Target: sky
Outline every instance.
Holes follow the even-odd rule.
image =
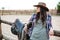
[[[37,2],[42,2],[46,3],[47,7],[50,9],[55,9],[56,5],[57,7],[58,2],[60,2],[60,0],[0,0],[0,10],[1,8],[1,11],[4,6],[4,10],[19,10],[30,9],[34,9],[33,5],[35,5],[39,3]]]

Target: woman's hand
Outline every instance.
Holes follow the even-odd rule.
[[[51,28],[49,32],[49,36],[53,36],[54,34],[53,28]]]
[[[27,25],[26,23],[25,26],[23,29],[26,33],[28,32]]]

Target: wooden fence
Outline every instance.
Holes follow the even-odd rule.
[[[6,23],[4,24],[12,25],[13,23],[12,22],[8,22],[8,21],[1,20],[1,16],[0,18],[0,40],[4,39],[3,38],[2,30],[1,25],[1,23]]]
[[[0,18],[0,40],[2,40],[4,36],[2,33],[1,27],[1,23],[8,24],[8,25],[12,25],[14,23],[3,20],[2,21],[0,16]],[[56,36],[60,37],[60,31],[58,31],[54,30],[54,36]]]

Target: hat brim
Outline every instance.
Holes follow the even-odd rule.
[[[32,5],[35,7],[41,7],[45,9],[47,11],[48,11],[50,10],[46,7],[41,5]]]

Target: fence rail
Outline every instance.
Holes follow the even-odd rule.
[[[4,39],[3,38],[2,30],[1,27],[1,23],[8,24],[8,25],[12,25],[14,23],[3,20],[2,21],[0,16],[0,18],[0,40]]]
[[[4,36],[2,33],[1,27],[1,23],[8,24],[8,25],[12,25],[14,23],[3,20],[2,21],[0,16],[0,18],[0,40],[2,40]],[[54,30],[54,36],[56,36],[60,37],[60,31],[58,31]],[[6,38],[6,37],[5,36],[5,38]]]

